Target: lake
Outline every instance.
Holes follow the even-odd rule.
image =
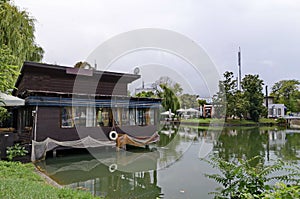
[[[300,131],[295,130],[261,127],[248,127],[226,128],[222,129],[216,128],[211,128],[208,130],[192,127],[177,127],[166,126],[160,132],[160,139],[159,143],[150,146],[149,149],[134,149],[127,148],[127,151],[121,150],[117,152],[115,148],[107,147],[94,149],[90,149],[89,153],[67,154],[62,154],[55,158],[48,158],[44,161],[37,163],[36,166],[47,175],[58,183],[67,187],[76,188],[90,191],[93,195],[108,198],[211,198],[214,196],[207,193],[214,191],[219,185],[213,181],[204,176],[205,173],[217,173],[218,171],[212,168],[201,158],[208,158],[211,156],[218,156],[229,160],[235,158],[250,158],[258,155],[262,156],[263,160],[265,164],[272,164],[273,161],[279,158],[283,160],[299,163],[300,153]]]

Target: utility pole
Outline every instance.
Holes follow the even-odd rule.
[[[268,103],[268,87],[266,84],[265,88],[266,96],[266,102],[265,102],[267,110],[267,119],[268,117],[268,110],[269,112]]]
[[[242,91],[241,90],[241,49],[239,46],[238,57],[238,65],[239,69],[238,80],[238,90]]]

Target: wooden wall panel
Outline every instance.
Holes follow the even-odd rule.
[[[90,136],[96,139],[103,140],[108,140],[107,136],[110,131],[111,127],[102,128],[96,127],[88,127],[68,128],[61,128],[61,107],[39,107],[37,115],[38,115],[37,122],[37,141],[42,141],[49,137],[56,140],[62,141],[66,141],[77,140],[85,137],[89,135]]]
[[[127,95],[127,83],[122,81],[118,82],[120,78],[116,77],[108,78],[107,77],[100,79],[96,76],[91,77],[85,76],[78,76],[70,74],[66,74],[66,70],[59,70],[40,68],[28,68],[23,70],[23,77],[18,87],[17,95],[21,93],[26,90],[52,91],[56,92],[75,93],[97,94],[108,95]],[[76,78],[76,84],[74,83]],[[76,86],[74,89],[74,84]]]

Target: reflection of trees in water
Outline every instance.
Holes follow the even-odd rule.
[[[160,155],[159,162],[159,168],[163,168],[168,166],[174,163],[179,160],[184,153],[189,147],[193,142],[200,142],[204,141],[212,145],[217,139],[221,131],[212,131],[202,130],[197,127],[193,127],[181,126],[177,128],[171,125],[169,126],[164,126],[160,132],[160,141],[156,144],[159,148]],[[167,133],[172,131],[174,133]]]
[[[101,196],[107,198],[153,198],[159,197],[161,192],[161,188],[157,186],[157,171],[149,172],[125,173],[122,172],[117,175],[112,175],[101,178],[100,182],[96,184],[95,189],[94,195]]]
[[[57,182],[68,187],[75,188],[81,188],[90,191],[93,195],[108,198],[157,198],[161,193],[161,188],[157,186],[157,170],[147,171],[139,170],[136,172],[126,172],[118,170],[115,170],[95,159],[91,159],[89,155],[71,158],[61,158],[56,160],[39,162],[36,166],[42,171]],[[85,157],[85,161],[81,159]]]
[[[218,152],[218,156],[223,159],[228,161],[237,158],[244,158],[249,159],[256,156],[260,156],[263,157],[255,162],[253,162],[253,166],[261,161],[263,162],[264,160],[263,158],[265,154],[265,149],[264,145],[266,145],[268,137],[266,133],[260,133],[259,128],[241,129],[235,129],[234,130],[228,129],[224,129],[218,140],[216,146],[215,144],[214,150]]]
[[[273,150],[275,155],[276,155],[283,160],[287,160],[297,163],[298,160],[300,160],[300,134],[296,133],[292,133],[290,134],[286,134],[285,136],[285,140],[284,144],[275,144],[271,146],[270,145],[270,150]]]
[[[173,126],[164,126],[160,133],[160,140],[157,144],[158,148],[159,146],[160,157],[158,161],[159,166],[157,167],[162,168],[164,168],[178,160],[182,155],[184,151],[182,147],[181,146],[182,140],[178,134],[178,128],[177,128]],[[166,135],[167,134],[162,133],[162,131],[174,131],[174,133]]]
[[[67,187],[76,188],[82,188],[90,191],[94,196],[98,196],[106,198],[154,198],[158,197],[161,193],[161,188],[157,186],[157,171],[149,171],[147,172],[140,172],[132,173],[118,172],[114,174],[104,176],[82,182],[76,182],[69,185]]]

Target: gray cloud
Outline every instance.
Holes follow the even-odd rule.
[[[259,73],[265,83],[271,85],[275,82],[282,79],[293,78],[299,79],[300,75],[299,59],[300,45],[300,27],[299,23],[300,13],[300,2],[293,0],[259,0],[247,1],[229,0],[225,1],[219,0],[193,0],[189,1],[159,0],[138,0],[124,1],[110,0],[64,1],[54,0],[50,1],[42,0],[31,0],[25,1],[15,0],[15,4],[22,8],[26,8],[37,20],[36,36],[38,42],[46,50],[44,62],[72,65],[78,61],[85,59],[88,54],[102,42],[113,36],[129,30],[148,27],[169,29],[186,35],[204,48],[217,66],[220,73],[229,70],[237,73],[237,50],[241,45],[242,53],[243,73]]]

